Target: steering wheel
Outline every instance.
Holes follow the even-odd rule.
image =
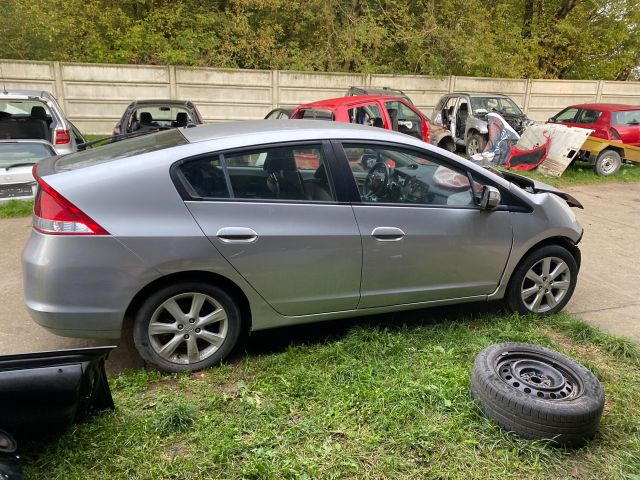
[[[385,193],[389,189],[391,177],[388,165],[384,162],[377,162],[370,169],[365,180],[364,189],[364,194],[365,198],[369,198],[373,196],[379,196]]]

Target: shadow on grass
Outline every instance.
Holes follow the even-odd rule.
[[[357,327],[370,327],[399,328],[404,325],[411,327],[426,326],[431,325],[445,321],[453,323],[480,317],[489,314],[499,314],[505,312],[502,302],[478,302],[441,307],[436,307],[361,317],[354,317],[336,320],[263,330],[254,332],[242,339],[227,360],[227,362],[234,362],[244,355],[252,356],[282,352],[292,345],[311,345],[340,339]]]

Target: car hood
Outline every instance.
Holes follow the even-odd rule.
[[[552,186],[527,177],[506,171],[499,170],[489,167],[488,169],[524,190],[530,193],[552,193],[565,200],[568,206],[583,209],[583,206],[575,197]]]

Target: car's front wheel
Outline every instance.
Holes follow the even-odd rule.
[[[157,369],[168,372],[195,371],[218,364],[231,352],[239,337],[241,325],[239,308],[233,298],[224,291],[216,286],[191,282],[186,282],[161,288],[146,299],[139,309],[134,320],[133,336],[135,345],[142,358]]]
[[[481,134],[475,133],[469,137],[467,141],[466,152],[469,157],[473,156],[475,154],[483,152],[487,142],[485,138]]]
[[[507,291],[506,299],[509,306],[512,310],[522,313],[552,314],[561,310],[570,300],[576,285],[578,269],[575,259],[568,250],[558,245],[548,245],[529,253],[520,263],[512,275]]]

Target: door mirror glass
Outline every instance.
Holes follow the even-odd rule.
[[[480,203],[480,208],[483,210],[492,210],[496,208],[501,202],[501,198],[500,191],[496,188],[492,186],[486,186],[483,191]]]

